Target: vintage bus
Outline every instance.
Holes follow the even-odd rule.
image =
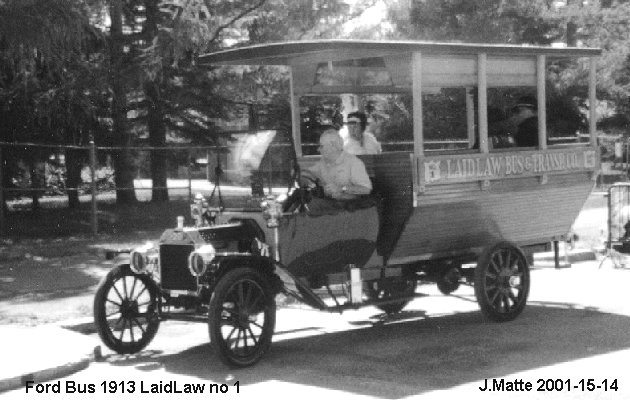
[[[463,284],[472,284],[482,313],[491,320],[507,321],[519,316],[526,304],[530,285],[529,262],[531,254],[565,237],[593,187],[600,163],[595,134],[596,64],[600,49],[396,41],[319,40],[268,44],[231,49],[201,56],[200,62],[211,68],[227,65],[258,65],[286,67],[290,81],[291,153],[295,158],[293,177],[318,162],[317,142],[321,131],[332,126],[344,134],[348,113],[361,110],[369,119],[369,133],[380,142],[382,153],[360,155],[373,185],[372,200],[348,207],[341,205],[338,212],[314,214],[307,208],[312,188],[296,184],[288,198],[271,198],[258,207],[208,207],[201,198],[193,208],[196,226],[168,229],[157,244],[136,250],[121,258],[118,266],[104,280],[95,299],[95,317],[100,336],[109,347],[121,353],[137,352],[149,343],[162,319],[204,320],[209,323],[211,342],[222,361],[235,367],[255,364],[270,347],[275,323],[275,295],[281,291],[321,310],[334,311],[373,305],[388,313],[398,312],[417,295],[417,282],[436,282],[441,292],[449,294]],[[144,302],[127,289],[144,286]],[[566,94],[569,83],[581,89],[581,97]]]

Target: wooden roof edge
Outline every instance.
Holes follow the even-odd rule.
[[[395,53],[408,53],[416,51],[430,53],[471,54],[486,53],[490,55],[547,55],[553,57],[592,57],[599,56],[602,52],[601,48],[578,47],[561,47],[505,44],[493,44],[450,42],[406,41],[388,41],[337,39],[322,40],[292,41],[253,45],[219,51],[202,55],[199,60],[202,64],[253,65],[289,65],[297,58],[308,55],[312,56],[321,53],[333,51],[351,51],[353,55],[358,51],[366,51],[366,57],[381,52],[388,54]]]

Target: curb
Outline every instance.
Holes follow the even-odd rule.
[[[62,378],[87,368],[94,359],[94,353],[100,351],[100,346],[97,346],[91,355],[83,357],[79,360],[54,367],[45,369],[38,371],[24,374],[10,378],[0,380],[0,393],[11,390],[19,389],[25,387],[26,382],[31,381],[39,383],[56,379]]]

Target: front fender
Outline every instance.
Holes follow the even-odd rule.
[[[115,257],[114,261],[113,259],[113,263],[115,266],[126,265],[124,264],[129,265],[131,264],[131,260],[130,253],[125,253],[127,254],[121,254]]]
[[[217,266],[214,275],[217,280],[221,278],[225,273],[231,269],[239,267],[248,267],[262,271],[266,276],[273,277],[277,263],[273,260],[267,257],[248,253],[233,253],[235,254],[223,255],[217,255],[214,262]]]
[[[235,254],[227,256],[219,256],[217,262],[219,267],[216,273],[215,283],[228,271],[233,268],[242,267],[248,267],[262,271],[269,279],[276,293],[283,293],[292,296],[298,300],[318,309],[326,309],[326,304],[312,290],[304,281],[299,279],[288,270],[286,266],[268,257],[250,254]]]

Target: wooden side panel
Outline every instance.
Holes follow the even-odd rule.
[[[444,56],[422,55],[422,87],[466,87],[475,86],[477,81],[477,66],[476,57],[463,55],[457,56],[452,55]]]
[[[588,172],[562,175],[549,176],[547,184],[541,184],[538,177],[493,181],[488,189],[481,190],[478,183],[431,186],[426,193],[418,196],[418,203],[398,240],[391,258],[413,258],[423,255],[422,259],[456,253],[489,245],[499,240],[507,240],[520,244],[543,243],[567,233],[591,191],[593,183]]]
[[[417,208],[413,207],[412,165],[410,153],[399,152],[360,157],[364,162],[374,185],[374,193],[380,198],[379,213],[379,231],[376,245],[378,254],[393,263],[403,260],[438,258],[447,255],[473,252],[501,240],[508,240],[521,245],[547,242],[564,235],[568,232],[593,187],[592,173],[584,171],[547,176],[547,182],[543,184],[538,176],[493,180],[484,189],[479,181],[426,186],[426,191],[417,197]]]
[[[534,57],[525,58],[503,57],[488,57],[487,62],[487,83],[488,87],[506,86],[536,86],[536,61]]]

